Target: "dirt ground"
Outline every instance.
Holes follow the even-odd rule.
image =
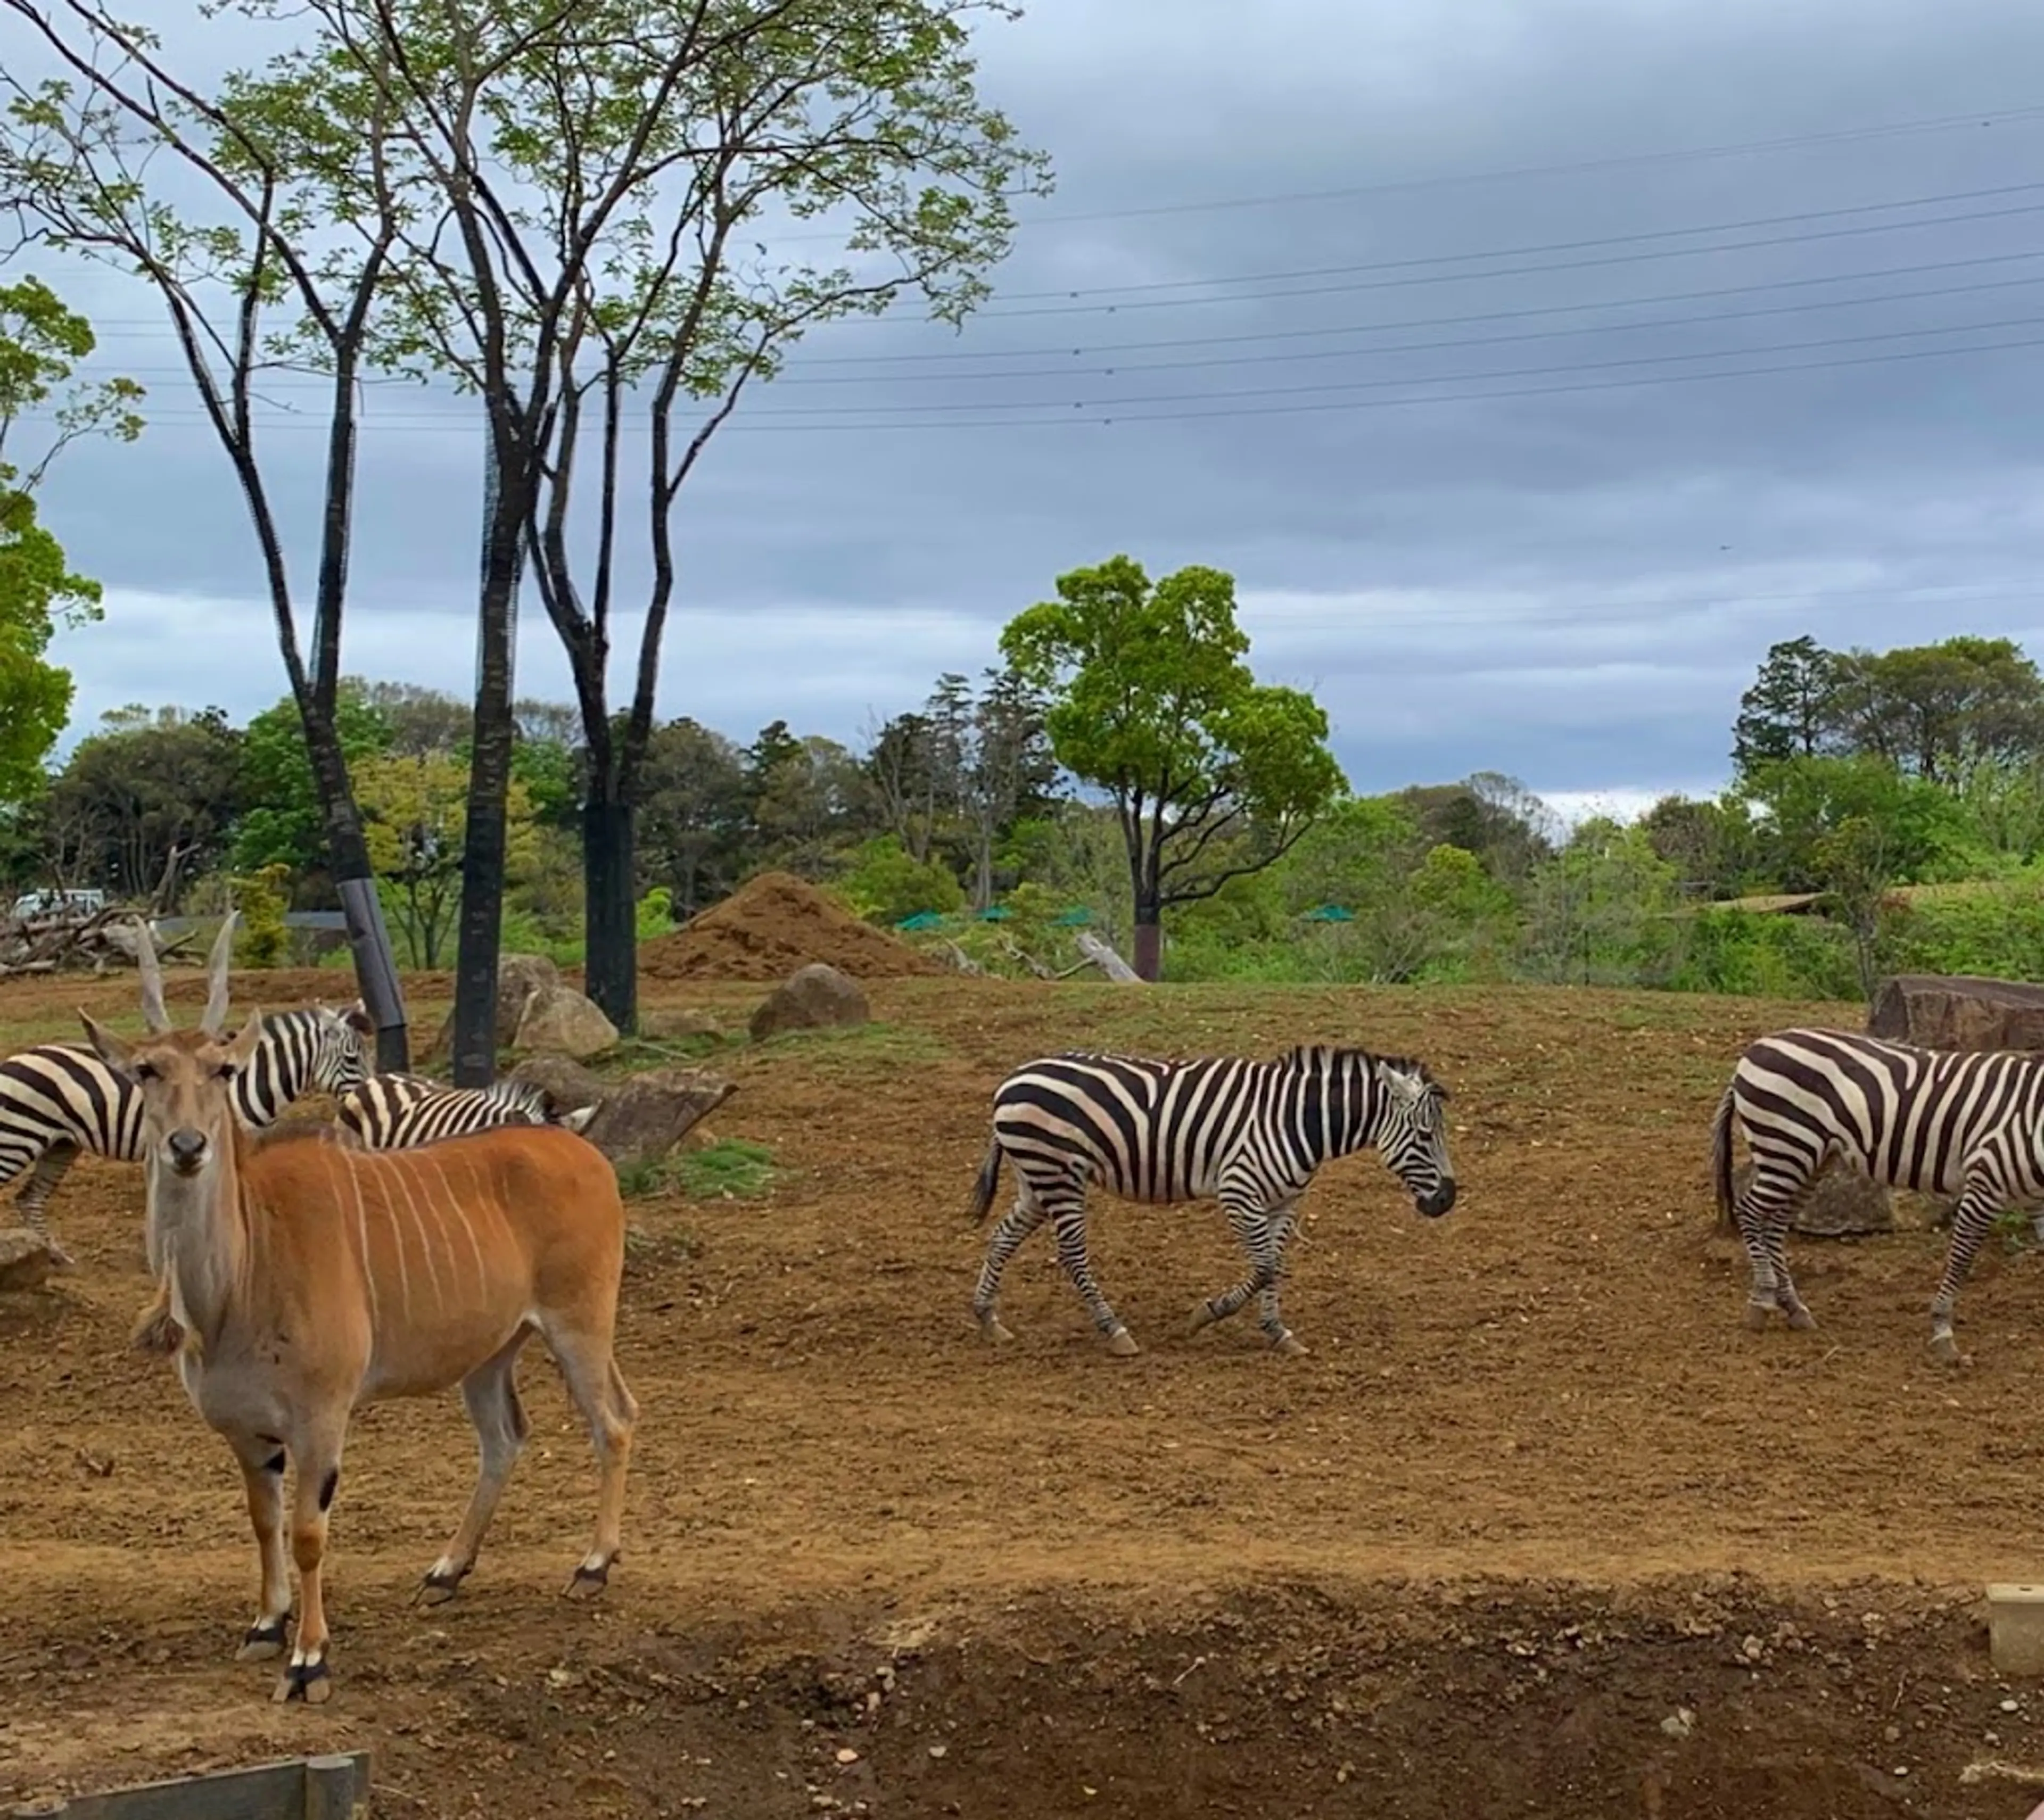
[[[619,1355],[643,1407],[621,1565],[605,1599],[585,1607],[556,1597],[594,1521],[594,1469],[553,1370],[536,1351],[524,1375],[536,1429],[474,1578],[448,1607],[408,1603],[469,1491],[473,1446],[456,1397],[368,1411],[353,1426],[329,1557],[337,1694],[324,1709],[268,1704],[272,1669],[232,1663],[256,1580],[235,1468],[161,1363],[123,1350],[143,1301],[138,1171],[82,1161],[51,1210],[81,1269],[0,1308],[0,1802],[333,1748],[374,1752],[377,1813],[396,1815],[1201,1815],[1942,1816],[2017,1820],[2044,1796],[2044,1688],[1998,1681],[1986,1653],[1983,1584],[2039,1577],[2038,1429],[2025,1415],[2044,1354],[2044,1257],[1989,1254],[1959,1304],[1965,1369],[1936,1369],[1924,1346],[1942,1241],[1927,1231],[1795,1246],[1817,1333],[1745,1330],[1743,1263],[1711,1228],[1708,1113],[1742,1041],[1792,1020],[1851,1021],[1851,1009],[1588,992],[1142,989],[909,979],[869,981],[874,1024],[716,1054],[740,1086],[705,1133],[768,1146],[779,1173],[758,1199],[636,1201]],[[1331,1165],[1310,1193],[1285,1309],[1310,1357],[1275,1357],[1247,1319],[1186,1338],[1190,1309],[1240,1269],[1217,1211],[1097,1203],[1096,1265],[1145,1353],[1108,1357],[1040,1238],[1011,1267],[1003,1306],[1016,1345],[984,1350],[966,1307],[984,1235],[962,1214],[1001,1073],[1053,1046],[1260,1053],[1316,1039],[1420,1054],[1450,1082],[1461,1202],[1445,1221],[1424,1222],[1373,1157]],[[135,1028],[132,979],[0,989],[0,1047],[70,1032],[77,1004]],[[687,981],[651,993],[740,1030],[760,987]],[[287,1004],[332,978],[236,976],[235,1003]],[[420,1027],[437,1024],[444,981],[417,986]]]

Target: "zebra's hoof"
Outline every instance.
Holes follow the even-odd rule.
[[[1139,1355],[1142,1348],[1126,1327],[1116,1329],[1108,1338],[1107,1350],[1115,1357],[1132,1357]]]
[[[66,1273],[75,1272],[79,1268],[75,1257],[52,1240],[45,1239],[46,1251],[52,1273]]]
[[[1749,1330],[1758,1332],[1767,1330],[1775,1311],[1772,1305],[1750,1302],[1746,1308],[1745,1323]]]
[[[1188,1338],[1197,1335],[1213,1323],[1216,1318],[1211,1307],[1203,1302],[1193,1312],[1188,1323],[1185,1331]]]
[[[988,1345],[997,1347],[1011,1343],[1015,1337],[997,1319],[988,1319],[981,1323],[982,1337]]]
[[[1934,1334],[1929,1343],[1929,1349],[1934,1357],[1941,1363],[1949,1366],[1958,1366],[1961,1361],[1954,1338],[1950,1332]]]
[[[1295,1357],[1309,1357],[1309,1349],[1288,1332],[1274,1339],[1272,1342],[1274,1350],[1283,1356]]]
[[[1789,1315],[1788,1325],[1792,1330],[1800,1331],[1815,1331],[1818,1325],[1812,1314],[1806,1308],[1798,1308]]]

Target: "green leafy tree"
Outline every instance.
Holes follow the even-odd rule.
[[[242,739],[242,775],[247,807],[237,831],[233,858],[238,869],[252,873],[274,862],[287,866],[301,881],[300,890],[326,876],[328,825],[299,706],[288,697],[251,718]],[[392,742],[391,726],[359,683],[352,681],[336,691],[332,714],[333,730],[344,762],[351,767],[360,759],[388,751]]]
[[[1925,882],[1964,874],[1969,868],[1975,835],[1962,806],[1949,792],[1919,778],[1904,775],[1881,758],[1864,755],[1853,758],[1799,757],[1760,766],[1746,790],[1758,810],[1756,835],[1764,874],[1784,891],[1821,891],[1828,885],[1819,843],[1856,816],[1883,829],[1887,862],[1893,882]]]
[[[955,876],[939,860],[914,858],[894,835],[887,834],[863,843],[853,853],[850,866],[835,886],[860,916],[889,925],[921,912],[951,913],[966,907],[966,896]]]
[[[1771,645],[1753,685],[1742,694],[1733,731],[1733,761],[1742,777],[1762,765],[1798,757],[1810,758],[1836,750],[1838,740],[1844,660],[1806,635]]]
[[[1593,817],[1577,826],[1565,847],[1536,873],[1529,893],[1524,933],[1524,965],[1533,977],[1546,983],[1612,985],[1666,983],[1677,962],[1677,931],[1672,913],[1677,903],[1674,869],[1656,853],[1647,831],[1637,823],[1624,827],[1606,817]]]
[[[1838,712],[1853,750],[1883,758],[1896,768],[1949,789],[1964,792],[1981,773],[2044,757],[2044,676],[2012,639],[1958,636],[1933,644],[1875,653],[1856,650],[1841,659]]]
[[[0,288],[0,802],[18,802],[40,790],[42,765],[67,722],[74,687],[68,671],[47,661],[48,646],[58,628],[74,628],[100,616],[99,584],[72,571],[61,545],[38,516],[36,492],[58,454],[80,437],[102,433],[131,441],[144,427],[135,408],[143,396],[141,386],[125,378],[71,387],[72,374],[96,347],[90,324],[38,279],[28,276]],[[50,428],[33,454],[21,449],[24,422],[33,413],[48,418]]]
[[[1230,879],[1262,870],[1288,850],[1347,786],[1327,743],[1327,718],[1310,696],[1291,688],[1258,685],[1243,659],[1250,643],[1236,623],[1233,578],[1208,566],[1186,567],[1152,585],[1140,566],[1124,555],[1058,578],[1058,599],[1026,609],[1003,631],[1001,649],[1021,678],[1051,697],[1045,722],[1054,754],[1065,770],[1110,795],[1121,827],[1134,899],[1135,968],[1146,980],[1158,977],[1163,910],[1210,897]]]

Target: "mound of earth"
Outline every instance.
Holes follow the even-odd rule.
[[[678,931],[643,944],[638,951],[640,977],[659,981],[703,979],[778,981],[806,964],[821,962],[858,979],[943,974],[949,970],[889,935],[864,923],[809,882],[778,870],[759,874],[722,902],[701,913]]]

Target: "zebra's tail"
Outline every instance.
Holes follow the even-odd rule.
[[[1719,1103],[1712,1125],[1712,1173],[1718,1214],[1718,1230],[1722,1232],[1735,1230],[1733,1191],[1732,1123],[1735,1105],[1734,1087],[1728,1085]]]
[[[991,1139],[977,1178],[968,1209],[968,1220],[974,1225],[983,1223],[993,1202],[1003,1158],[1002,1149],[997,1138]]]

